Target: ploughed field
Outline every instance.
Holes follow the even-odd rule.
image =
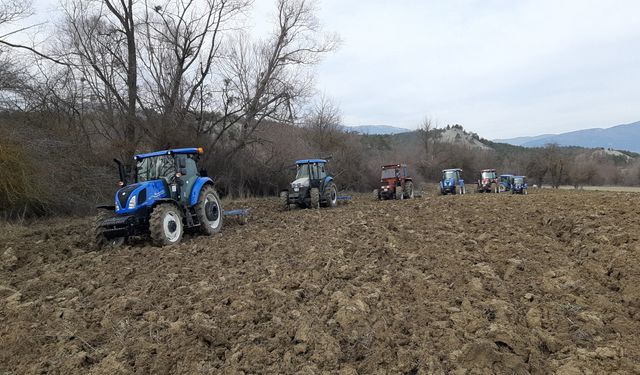
[[[277,199],[260,199],[226,203],[226,208],[253,207],[252,215],[246,227],[227,221],[221,234],[211,237],[187,236],[181,245],[171,248],[155,248],[140,242],[120,249],[95,251],[90,244],[91,219],[53,220],[28,227],[2,226],[0,246],[0,374],[217,374],[266,373],[336,374],[540,373],[640,373],[640,198],[639,194],[541,190],[525,196],[482,194],[459,196],[427,196],[413,200],[374,202],[367,193],[336,209],[277,211]]]

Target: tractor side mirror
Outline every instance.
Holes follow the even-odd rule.
[[[178,173],[182,174],[180,175],[185,175],[187,174],[186,163],[186,159],[184,158],[179,158],[178,161]]]
[[[120,181],[122,184],[122,186],[126,186],[127,184],[126,175],[123,163],[119,160],[114,158],[113,161],[117,164],[118,168],[119,175]]]

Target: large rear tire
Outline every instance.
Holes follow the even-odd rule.
[[[311,188],[310,193],[310,207],[316,209],[320,207],[320,198],[319,189],[317,188]]]
[[[184,230],[182,219],[182,214],[178,208],[174,204],[168,203],[163,203],[156,206],[151,213],[149,223],[151,239],[156,246],[169,246],[174,245],[180,242],[182,238]]]
[[[406,188],[405,197],[408,199],[413,199],[414,197],[414,191],[412,182],[407,182],[405,186]]]
[[[126,237],[118,237],[109,239],[105,237],[104,232],[102,225],[103,221],[110,218],[114,216],[114,213],[104,210],[100,210],[97,215],[94,221],[94,242],[95,246],[99,249],[106,248],[116,248],[124,245],[126,241]]]
[[[289,195],[287,191],[282,191],[280,194],[280,208],[285,211],[289,209]]]
[[[398,200],[403,200],[404,198],[404,192],[402,186],[397,186],[395,192],[395,198]]]
[[[373,199],[375,200],[379,200],[380,198],[379,191],[378,189],[374,189],[373,192]]]
[[[209,235],[217,233],[222,229],[223,223],[223,216],[224,212],[218,195],[213,187],[209,185],[205,185],[202,189],[199,196],[197,204],[195,208],[198,220],[200,224],[199,231],[204,234]]]
[[[325,189],[325,205],[328,207],[336,207],[337,205],[337,189],[336,185],[332,182]]]

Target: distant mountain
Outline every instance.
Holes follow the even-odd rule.
[[[344,130],[356,132],[363,134],[376,135],[396,134],[410,132],[413,130],[409,129],[403,128],[385,125],[362,125],[358,126],[344,126]]]
[[[513,145],[521,146],[522,145],[529,142],[533,142],[538,140],[543,139],[550,137],[555,136],[555,134],[542,134],[544,135],[534,136],[529,136],[519,137],[507,139],[495,139],[494,142],[505,143]]]
[[[544,135],[532,137],[523,137],[508,139],[496,140],[496,142],[505,143],[527,147],[540,147],[550,143],[556,143],[562,146],[577,146],[589,148],[607,148],[637,152],[640,152],[640,121],[608,128],[594,128],[552,135]]]

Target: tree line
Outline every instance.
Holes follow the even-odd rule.
[[[638,184],[640,176],[637,159],[551,145],[537,150],[491,143],[470,132],[468,136],[492,147],[484,149],[444,142],[440,137],[447,128],[439,128],[427,119],[412,133],[384,136],[356,134],[343,127],[339,106],[326,95],[319,95],[314,86],[314,65],[340,45],[338,36],[324,31],[317,16],[316,2],[309,0],[274,0],[269,33],[257,37],[247,25],[251,2],[247,0],[167,0],[151,3],[141,0],[69,0],[61,3],[62,14],[42,40],[30,44],[17,43],[16,36],[34,31],[27,25],[0,35],[0,213],[7,217],[53,214],[87,213],[97,204],[111,201],[118,175],[111,158],[121,158],[131,170],[134,153],[168,148],[202,146],[205,150],[202,162],[224,196],[275,195],[291,181],[293,162],[300,158],[332,156],[329,167],[341,189],[367,192],[378,184],[381,164],[408,163],[419,183],[437,182],[442,168],[463,167],[467,181],[474,181],[480,169],[487,168],[528,175],[537,185]],[[6,29],[32,13],[29,1],[0,0],[0,26]]]

